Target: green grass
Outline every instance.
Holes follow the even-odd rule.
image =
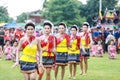
[[[120,54],[118,55],[116,60],[109,60],[107,54],[105,54],[103,58],[93,57],[92,56],[89,60],[89,67],[87,75],[85,76],[80,75],[80,66],[77,66],[77,71],[76,78],[77,76],[76,80],[120,80]],[[13,64],[13,62],[11,61],[0,60],[0,80],[24,80],[23,77],[24,76],[20,73],[19,68],[20,67],[14,68],[16,69],[11,69],[11,67]],[[66,67],[66,71],[64,80],[71,80],[73,79],[68,79],[69,72],[68,67]],[[52,69],[52,75],[51,73],[52,79],[50,80],[54,80],[54,72]],[[60,69],[59,71],[58,80],[60,80]],[[45,80],[45,74],[43,79],[44,80]]]

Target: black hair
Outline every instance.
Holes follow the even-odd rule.
[[[43,24],[43,26],[47,25],[51,28],[52,28],[52,24],[48,22],[46,22]]]
[[[113,38],[112,40],[109,41],[112,42],[113,41],[114,42]]]
[[[35,26],[31,21],[29,24],[28,22],[25,26],[25,29],[29,28],[28,27],[28,26],[32,26],[35,30]]]
[[[66,24],[64,22],[60,22],[58,25],[58,26],[63,25],[64,27],[65,28],[66,28]]]
[[[83,26],[87,26],[87,29],[89,27],[89,23],[87,22],[85,22],[84,21]]]
[[[87,29],[89,25],[87,24],[83,24],[83,26],[87,26]]]
[[[77,27],[78,26],[74,25],[69,29],[75,28],[77,32]]]
[[[5,43],[5,45],[8,41],[10,44],[10,40],[6,40]]]

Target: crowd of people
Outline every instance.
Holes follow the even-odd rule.
[[[65,79],[64,78],[66,65],[67,66],[69,66],[69,78],[71,78],[76,79],[76,75],[77,65],[80,65],[81,71],[80,75],[85,75],[87,74],[88,64],[88,60],[90,56],[97,57],[104,57],[104,53],[108,52],[108,58],[111,59],[116,59],[117,56],[116,56],[119,51],[120,47],[120,28],[114,28],[114,30],[110,30],[108,27],[107,30],[103,27],[91,28],[88,22],[84,22],[82,26],[83,27],[79,29],[76,25],[71,26],[67,33],[66,31],[67,27],[67,25],[63,22],[59,23],[57,28],[54,28],[53,24],[49,21],[45,21],[43,24],[43,30],[35,30],[35,24],[31,22],[27,23],[25,26],[25,31],[21,28],[14,29],[10,29],[4,28],[6,29],[1,28],[0,31],[0,59],[1,57],[6,60],[11,60],[15,62],[13,66],[11,67],[16,67],[19,63],[20,65],[20,69],[24,76],[25,80],[36,80],[37,76],[36,73],[38,73],[38,80],[42,80],[42,76],[46,73],[46,80],[50,80],[51,78],[51,72],[52,68],[54,70],[54,74],[55,80],[58,80],[58,75],[59,67],[61,67],[61,80]]]

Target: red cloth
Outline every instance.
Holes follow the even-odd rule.
[[[31,36],[29,39],[23,42],[22,46],[23,50],[29,43],[30,42],[32,42],[35,38],[35,36]],[[28,42],[28,40],[29,40],[29,41]]]
[[[41,43],[41,47],[43,47],[47,45],[48,43],[48,56],[51,56],[51,51],[52,53],[51,49],[52,50],[54,46],[54,41],[55,37],[51,35],[48,37],[48,42],[43,41],[45,40],[40,41],[43,43]]]
[[[21,31],[16,31],[15,34],[15,38],[16,40],[20,40],[23,36]]]
[[[63,37],[64,38],[67,40],[67,43],[66,43],[68,47],[70,43],[70,36],[68,34],[64,34]],[[57,46],[60,42],[61,43],[62,40],[59,38],[57,38]]]
[[[82,35],[85,36],[86,45],[89,45],[90,41],[89,33],[87,32],[86,32]]]
[[[79,50],[80,46],[80,37],[78,36],[76,36],[77,42],[77,47]]]

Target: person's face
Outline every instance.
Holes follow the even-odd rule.
[[[88,29],[89,28],[85,25],[83,25],[83,31],[87,31]]]
[[[115,44],[113,43],[115,42],[111,41],[111,45]]]
[[[7,40],[6,45],[9,45],[11,43],[8,41]]]
[[[13,46],[17,46],[17,42],[14,42]]]
[[[44,28],[45,35],[46,34],[50,34],[51,30],[50,26],[49,25],[45,25]]]
[[[58,31],[60,32],[58,33],[65,33],[65,29],[64,25],[59,25]]]
[[[35,28],[34,30],[33,26],[28,26],[26,30],[26,32],[28,36],[32,36],[34,34]]]
[[[99,42],[98,40],[98,44],[101,44],[100,40]]]
[[[78,31],[74,28],[71,28],[71,34],[75,35],[77,32]]]

